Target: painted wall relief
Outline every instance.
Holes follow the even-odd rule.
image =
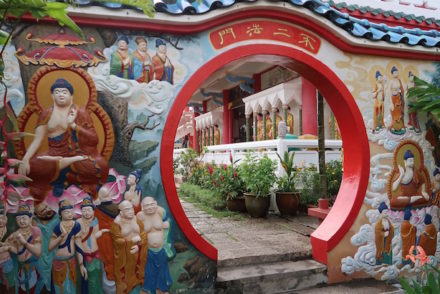
[[[0,292],[47,293],[148,293],[181,291],[185,289],[203,292],[212,287],[216,276],[216,264],[200,254],[186,239],[176,225],[166,202],[159,170],[159,146],[165,121],[175,93],[175,86],[180,87],[188,72],[197,67],[188,57],[185,49],[193,45],[187,39],[178,46],[173,36],[125,34],[105,30],[87,29],[90,36],[86,42],[52,26],[39,26],[38,34],[33,27],[25,29],[15,40],[15,58],[11,53],[6,60],[7,74],[20,67],[22,86],[11,87],[9,104],[13,113],[8,131],[12,132],[15,123],[20,133],[8,152],[9,161],[18,163],[10,171],[19,181],[6,183],[8,198],[1,201],[0,235]]]
[[[379,279],[386,280],[395,279],[402,275],[409,276],[417,274],[421,269],[414,264],[415,256],[424,252],[428,257],[428,262],[433,265],[438,264],[439,252],[438,238],[439,216],[438,211],[439,161],[435,160],[438,141],[438,122],[416,112],[409,112],[409,106],[415,101],[408,99],[408,89],[414,87],[414,76],[422,75],[423,79],[430,80],[430,76],[434,74],[431,66],[421,68],[411,64],[405,66],[396,61],[389,61],[385,67],[375,65],[367,67],[371,87],[368,95],[362,95],[368,91],[360,87],[359,92],[363,97],[361,103],[367,104],[367,99],[371,99],[369,103],[371,110],[363,110],[371,151],[370,179],[364,202],[366,223],[359,224],[359,228],[350,239],[350,243],[357,248],[354,255],[343,257],[341,261],[341,272],[347,275],[352,275],[359,271]]]

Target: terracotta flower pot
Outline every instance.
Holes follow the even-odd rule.
[[[251,217],[259,218],[263,218],[266,217],[270,204],[270,197],[258,197],[257,198],[255,194],[248,193],[244,193],[246,208]]]
[[[227,209],[231,211],[246,212],[245,198],[241,195],[242,196],[238,196],[233,199],[227,199],[226,202]]]
[[[276,192],[276,200],[277,206],[282,216],[283,215],[294,215],[297,213],[299,205],[300,199],[300,193],[298,192]]]

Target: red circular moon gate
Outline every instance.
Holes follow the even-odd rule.
[[[349,230],[356,218],[362,205],[369,179],[370,156],[368,140],[363,119],[355,100],[345,85],[333,71],[316,58],[300,50],[281,45],[268,44],[264,44],[237,46],[221,53],[210,60],[198,69],[188,80],[178,94],[168,116],[164,129],[161,145],[161,151],[160,166],[164,189],[170,209],[177,223],[190,242],[205,255],[213,260],[217,260],[217,249],[199,235],[199,234],[192,226],[185,214],[180,204],[175,186],[173,174],[173,157],[174,139],[182,112],[190,98],[206,79],[216,71],[231,62],[246,57],[255,56],[271,58],[275,57],[289,60],[284,66],[296,72],[314,84],[329,104],[338,122],[343,141],[344,157],[344,171],[343,178],[336,201],[328,216],[311,236],[311,240],[313,256],[317,261],[327,264],[327,253],[336,246]]]

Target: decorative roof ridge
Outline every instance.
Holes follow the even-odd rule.
[[[424,16],[417,16],[414,14],[409,14],[402,12],[397,12],[390,10],[384,10],[380,8],[375,8],[368,6],[360,6],[357,4],[348,4],[345,2],[341,2],[337,3],[332,0],[329,0],[328,3],[337,10],[341,10],[345,9],[351,12],[358,11],[363,14],[370,13],[375,16],[380,15],[380,14],[386,17],[394,16],[393,17],[398,20],[403,18],[407,21],[414,21],[420,24],[424,22],[429,25],[434,24],[440,27],[440,19],[436,19],[432,17],[428,18]]]
[[[406,26],[405,23],[391,22],[380,18],[356,16],[357,15],[342,11],[336,7],[343,7],[343,4],[336,4],[332,0],[324,2],[323,0],[266,0],[267,3],[286,2],[295,7],[304,8],[318,15],[327,19],[337,26],[343,29],[353,36],[368,39],[372,41],[383,41],[396,44],[405,44],[411,46],[416,46],[418,45],[429,48],[440,48],[440,20],[436,21],[435,25],[425,26],[426,30],[414,24]],[[172,15],[199,15],[208,13],[212,10],[229,7],[239,3],[245,3],[250,4],[259,0],[158,0],[154,0],[155,7],[157,12],[163,12]],[[411,17],[400,13],[397,14],[391,11],[382,11],[368,7],[359,8],[357,5],[353,5],[350,9],[361,11],[362,8],[367,14],[369,9],[378,15],[382,13],[384,16],[389,15],[399,15],[402,17]],[[90,6],[96,5],[96,1],[86,0],[76,0],[79,6]],[[110,2],[101,2],[100,6],[115,9],[126,8],[120,5],[117,7]],[[172,1],[175,3],[166,3]]]

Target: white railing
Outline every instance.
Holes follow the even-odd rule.
[[[216,145],[207,147],[208,151],[199,159],[203,162],[208,163],[213,163],[218,165],[225,164],[230,165],[230,154],[234,161],[239,160],[236,164],[240,164],[248,151],[253,151],[258,158],[266,155],[271,159],[279,163],[277,153],[282,156],[286,150],[295,151],[294,164],[301,167],[315,165],[318,169],[318,140],[283,139],[276,140],[271,140],[252,142]],[[325,147],[326,149],[325,156],[326,163],[333,160],[341,160],[342,140],[325,140]],[[177,158],[185,149],[175,149],[173,158]],[[277,174],[280,175],[282,172],[282,166],[278,164]]]

